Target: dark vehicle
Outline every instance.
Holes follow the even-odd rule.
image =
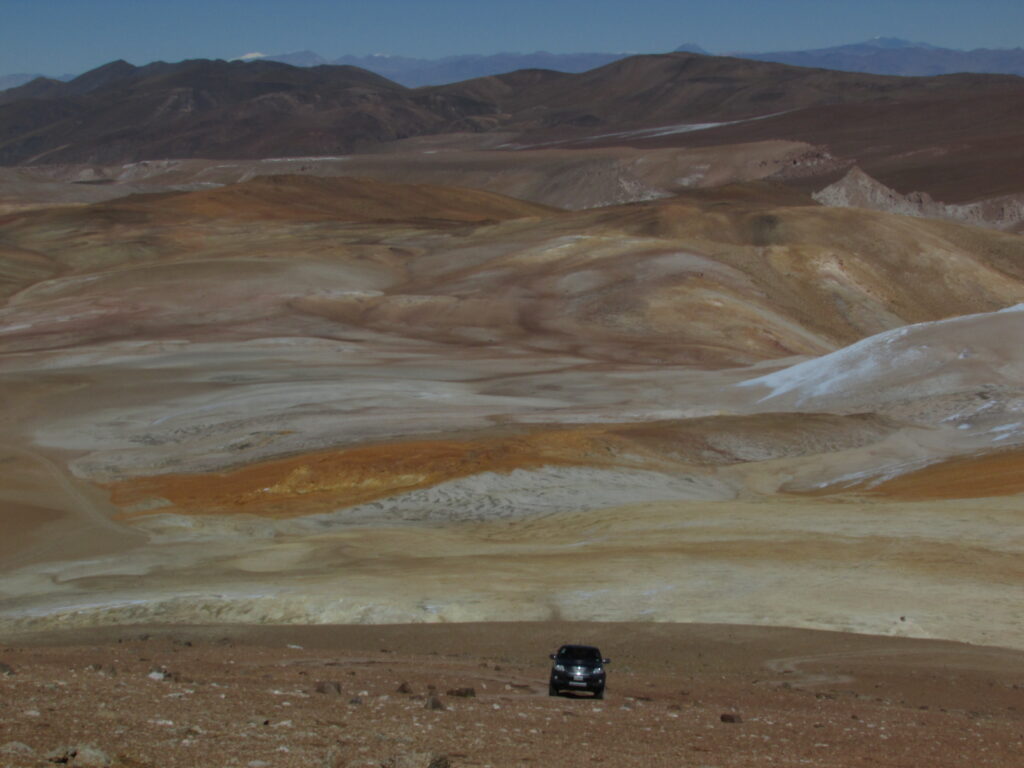
[[[563,645],[557,653],[550,656],[554,663],[551,670],[549,685],[549,695],[555,696],[564,691],[592,691],[595,699],[603,699],[606,678],[603,666],[612,660],[602,657],[598,648],[590,646],[576,645]]]

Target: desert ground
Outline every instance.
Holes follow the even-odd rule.
[[[513,133],[409,138],[386,151],[341,157],[0,168],[0,664],[0,764],[231,765],[426,765],[443,755],[453,765],[1018,765],[1021,740],[1024,441],[1024,245],[1019,195],[950,201],[894,191],[812,142],[765,140],[722,146],[661,146],[650,129],[626,146],[509,146]],[[546,655],[566,641],[598,643],[613,660],[607,700],[546,696]]]
[[[700,624],[519,622],[515,623],[323,627],[127,627],[47,633],[2,651],[11,674],[0,677],[1,761],[12,768],[33,768],[65,761],[73,765],[170,766],[517,766],[521,765],[738,766],[1017,766],[1024,737],[1020,699],[1024,683],[1024,658],[1017,652],[951,643],[793,630]],[[546,656],[567,638],[597,643],[611,659],[606,697],[599,702],[586,695],[548,696]]]

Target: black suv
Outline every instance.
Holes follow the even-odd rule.
[[[556,653],[549,656],[554,662],[551,671],[549,685],[549,695],[555,696],[564,691],[591,691],[596,699],[602,699],[605,687],[605,673],[602,665],[610,663],[611,659],[603,658],[598,648],[590,646],[576,645],[563,645]]]

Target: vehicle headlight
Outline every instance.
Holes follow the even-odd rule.
[[[555,664],[554,666],[554,670],[560,672],[564,672],[565,670],[565,666],[561,664]]]
[[[593,669],[593,673],[596,674],[602,674],[603,672],[603,668],[599,666]]]

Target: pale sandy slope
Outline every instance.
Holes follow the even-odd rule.
[[[111,556],[30,565],[8,572],[4,580],[7,626],[133,621],[324,622],[492,621],[513,616],[528,619],[699,621],[758,623],[945,638],[1018,646],[1019,640],[1020,516],[1014,499],[909,503],[809,500],[772,496],[740,501],[754,490],[857,468],[864,474],[887,472],[897,462],[925,461],[952,452],[1016,442],[1019,404],[1005,385],[981,412],[919,412],[917,424],[861,448],[714,468],[691,466],[689,473],[643,469],[541,469],[477,475],[329,514],[288,519],[154,515],[133,524],[149,541]],[[939,403],[997,381],[1019,365],[1017,346],[1006,342],[1023,316],[1015,310],[930,324],[882,335],[813,362],[802,363],[726,391],[734,408],[741,392],[750,410],[766,408],[764,397],[831,397],[861,405],[884,377],[889,389],[918,375],[927,375],[929,400]],[[988,332],[970,335],[971,363],[950,354],[945,374],[923,367],[919,350],[947,344],[958,352],[977,325]],[[865,363],[882,350],[885,359],[874,368]]]
[[[1019,517],[1013,495],[974,500],[968,482],[951,497],[921,503],[843,494],[850,483],[874,494],[874,481],[951,458],[1020,445],[1021,311],[997,311],[1024,300],[1017,236],[866,212],[787,205],[750,189],[571,214],[488,199],[485,222],[472,221],[474,198],[456,194],[461,218],[389,222],[324,220],[350,198],[318,199],[259,216],[276,181],[218,194],[47,211],[4,219],[6,264],[0,367],[4,387],[2,497],[9,534],[0,596],[5,628],[141,621],[370,622],[571,618],[780,624],[1018,645]]]

